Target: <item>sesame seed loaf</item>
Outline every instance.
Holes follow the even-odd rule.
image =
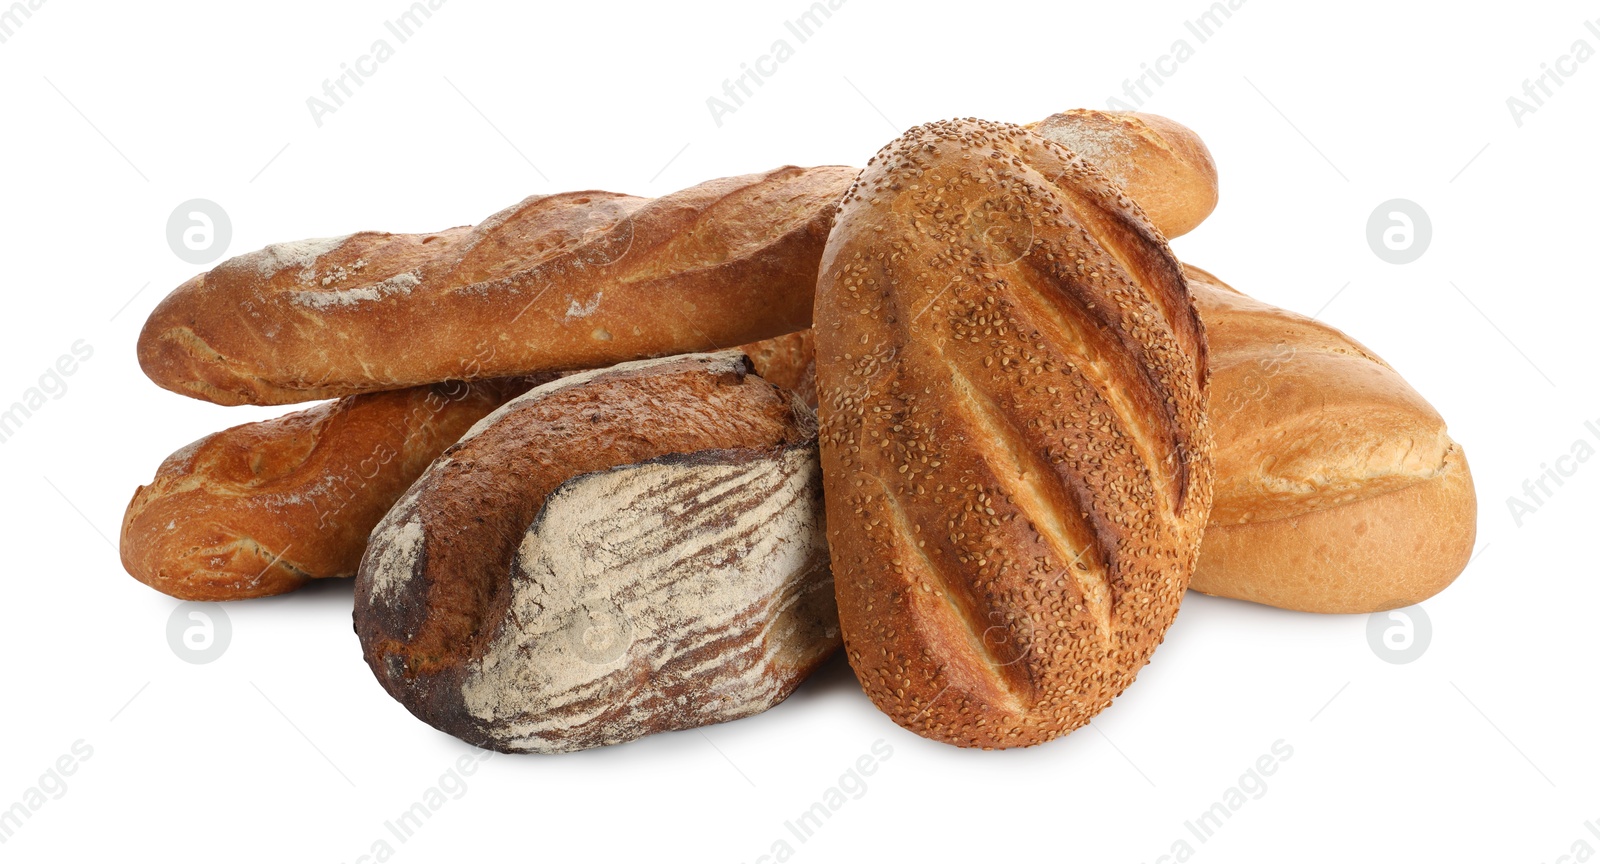
[[[791,394],[753,375],[743,354],[725,352],[642,361],[564,377],[513,400],[481,422],[432,466],[374,531],[356,582],[355,627],[369,665],[388,693],[429,724],[479,746],[514,752],[565,752],[748,716],[777,704],[839,645],[839,634],[825,539],[813,415]]]
[[[1160,642],[1188,585],[1210,503],[1212,476],[1204,334],[1178,263],[1146,216],[1092,165],[1022,127],[961,119],[916,127],[880,151],[846,195],[824,254],[815,311],[820,436],[831,551],[847,655],[869,697],[897,723],[923,736],[962,746],[1001,748],[1038,744],[1083,725],[1128,685]]]

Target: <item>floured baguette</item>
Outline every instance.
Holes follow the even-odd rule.
[[[1134,679],[1170,625],[1191,575],[1212,493],[1211,439],[1205,414],[1206,348],[1180,266],[1148,219],[1094,166],[1021,127],[963,119],[917,127],[879,152],[846,196],[825,252],[815,311],[820,433],[832,557],[847,655],[867,693],[895,722],[925,737],[963,746],[999,748],[1038,744],[1083,725]]]
[[[387,691],[425,722],[474,744],[505,751],[560,752],[618,743],[656,732],[694,727],[754,714],[781,701],[840,644],[826,545],[812,414],[793,395],[752,375],[742,354],[726,352],[636,362],[573,375],[532,390],[484,419],[425,473],[375,530],[356,583],[355,625],[368,663]]]
[[[354,575],[371,529],[436,456],[485,415],[535,382],[526,378],[469,383],[457,382],[345,398],[269,420],[245,424],[212,434],[172,454],[161,464],[150,484],[139,487],[126,509],[119,538],[123,567],[137,579],[166,594],[186,600],[213,601],[276,595],[295,589],[313,579]]]
[[[730,346],[798,330],[808,325],[817,265],[835,204],[856,171],[848,167],[782,168],[763,173],[712,180],[657,200],[593,191],[534,196],[473,226],[416,236],[367,232],[336,238],[279,244],[228,261],[178,288],[152,312],[137,343],[141,367],[159,386],[220,404],[282,404],[466,378],[483,378],[605,366],[620,361]]]
[[[1419,603],[1449,585],[1467,564],[1475,541],[1477,504],[1463,448],[1449,437],[1440,414],[1387,363],[1336,328],[1242,295],[1202,269],[1187,267],[1189,282],[1209,335],[1212,366],[1212,424],[1217,446],[1214,504],[1192,587],[1202,592],[1304,611],[1338,613],[1371,612]]]

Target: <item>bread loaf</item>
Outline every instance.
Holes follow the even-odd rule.
[[[138,353],[143,370],[162,388],[221,404],[284,404],[437,382],[596,367],[637,358],[716,349],[809,327],[817,266],[836,203],[856,171],[848,167],[794,168],[714,180],[656,200],[592,191],[531,197],[477,225],[418,236],[363,232],[345,237],[278,244],[228,261],[182,285],[157,306],[140,334]],[[1191,230],[1216,202],[1216,172],[1204,145],[1188,128],[1153,115],[1074,111],[1048,117],[1034,127],[1087,157],[1124,185],[1157,227],[1169,237]]]
[[[120,553],[124,568],[138,580],[179,599],[210,601],[266,596],[291,591],[312,579],[354,575],[372,527],[437,455],[486,414],[534,382],[522,379],[442,384],[345,398],[270,420],[246,424],[215,433],[173,453],[162,463],[151,483],[138,488],[125,513],[120,534]]]
[[[1178,264],[1153,226],[1101,172],[1058,145],[1015,126],[963,119],[917,127],[879,152],[847,194],[824,254],[815,312],[820,435],[832,558],[847,655],[869,697],[896,722],[926,737],[964,746],[997,748],[1038,744],[1083,725],[1129,684],[1160,641],[1188,584],[1212,492],[1211,440],[1205,414],[1206,351],[1203,332]]]
[[[474,744],[504,751],[561,752],[621,742],[655,732],[693,727],[758,713],[780,701],[840,644],[827,558],[813,415],[791,394],[750,374],[743,355],[726,352],[637,362],[566,377],[519,396],[481,422],[424,474],[375,530],[357,578],[355,624],[367,661],[387,691],[425,722]]]
[[[1310,612],[1365,613],[1415,604],[1445,588],[1465,568],[1474,546],[1477,507],[1471,476],[1462,448],[1448,436],[1443,419],[1396,371],[1365,347],[1332,327],[1240,294],[1203,269],[1188,267],[1189,282],[1209,334],[1212,375],[1211,419],[1217,448],[1214,504],[1192,587],[1202,592]]]
[[[1154,114],[1072,109],[1027,126],[1032,132],[1058,143],[1092,163],[1138,204],[1163,235],[1170,239],[1192,231],[1214,210],[1218,201],[1217,169],[1208,148],[1196,133],[1181,124]]]
[[[847,167],[786,168],[759,174],[719,179],[655,200],[595,191],[533,196],[475,226],[418,236],[363,232],[340,238],[280,244],[226,262],[184,284],[159,304],[139,336],[140,365],[156,383],[175,392],[223,404],[281,404],[438,382],[597,367],[635,358],[720,348],[791,332],[808,326],[818,258],[837,202],[855,172]]]

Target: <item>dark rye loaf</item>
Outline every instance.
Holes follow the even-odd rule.
[[[374,531],[357,578],[355,624],[367,661],[384,687],[420,719],[474,744],[505,751],[559,752],[617,743],[655,732],[693,727],[758,713],[782,700],[840,644],[826,548],[812,414],[795,396],[753,375],[743,354],[729,352],[642,361],[570,376],[535,389],[488,416],[434,464]]]

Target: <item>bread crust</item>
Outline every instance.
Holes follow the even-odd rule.
[[[1206,353],[1203,330],[1176,260],[1145,216],[1090,163],[1017,126],[962,119],[917,127],[879,152],[846,196],[824,255],[815,313],[822,452],[836,588],[848,656],[866,692],[894,721],[920,735],[963,746],[993,748],[1035,745],[1083,725],[1128,685],[1159,643],[1188,584],[1210,500],[1212,447],[1205,412]]]
[[[809,322],[816,267],[837,201],[856,169],[795,167],[713,180],[655,200],[595,191],[534,196],[473,226],[416,236],[365,232],[345,237],[277,245],[233,259],[179,287],[154,310],[139,337],[138,354],[144,372],[162,388],[221,404],[282,404],[433,383],[605,366],[632,359],[722,348],[803,329]]]
[[[175,452],[162,463],[151,483],[138,487],[125,512],[120,535],[120,555],[125,569],[139,581],[179,599],[202,601],[245,599],[289,592],[314,579],[354,575],[371,529],[434,458],[482,417],[536,382],[520,379],[469,383],[451,382],[406,390],[349,397],[269,420],[245,424],[213,434]]]
[[[749,357],[757,374],[765,380],[792,391],[814,410],[817,406],[816,375],[813,330],[808,329],[741,346],[739,350]]]
[[[1194,297],[1209,330],[1212,365],[1212,423],[1216,446],[1217,482],[1213,509],[1192,587],[1202,592],[1303,611],[1334,613],[1372,612],[1419,603],[1449,585],[1469,561],[1475,539],[1477,503],[1464,450],[1450,437],[1438,412],[1388,364],[1363,345],[1333,327],[1246,296],[1197,266],[1185,267]]]
[[[814,453],[815,418],[793,395],[749,373],[748,361],[737,351],[636,362],[578,374],[533,390],[488,416],[437,461],[375,529],[357,578],[354,623],[367,661],[385,689],[423,721],[474,744],[509,751],[554,752],[610,743],[653,732],[754,713],[780,701],[838,645],[831,591],[812,592],[827,577]],[[750,579],[776,594],[810,597],[794,611],[809,624],[784,626],[784,603],[748,610],[715,638],[695,629],[705,622],[657,629],[664,654],[618,656],[585,671],[598,677],[545,706],[514,682],[540,676],[540,662],[571,665],[559,643],[525,643],[550,622],[552,595],[575,592],[585,580],[579,559],[545,567],[533,550],[571,537],[540,534],[551,507],[572,484],[627,468],[666,463],[728,466],[787,459],[792,468],[752,475],[754,484],[787,471],[809,471],[813,498],[790,498],[770,524],[739,528],[737,521],[773,499],[761,496],[732,508],[686,537],[670,525],[688,525],[749,482],[708,496],[647,538],[653,543],[712,546],[639,576],[689,597],[713,584],[751,590]],[[741,544],[753,536],[810,550],[787,564],[723,580],[706,569],[706,554],[725,555],[730,568],[752,559]],[[570,696],[593,708],[590,720],[553,724],[547,714],[561,711]],[[588,519],[606,519],[609,504],[593,503],[568,509]],[[586,601],[591,609],[626,603],[625,597],[611,594]],[[665,485],[669,489],[696,482],[692,471]],[[639,558],[625,555],[616,567],[635,567]],[[615,723],[614,712],[627,709],[630,723]],[[814,534],[799,527],[814,516]]]
[[[1028,125],[1028,129],[1067,148],[1095,165],[1140,206],[1160,232],[1169,239],[1192,231],[1214,211],[1219,197],[1217,169],[1209,149],[1195,131],[1160,115],[1073,108]]]

